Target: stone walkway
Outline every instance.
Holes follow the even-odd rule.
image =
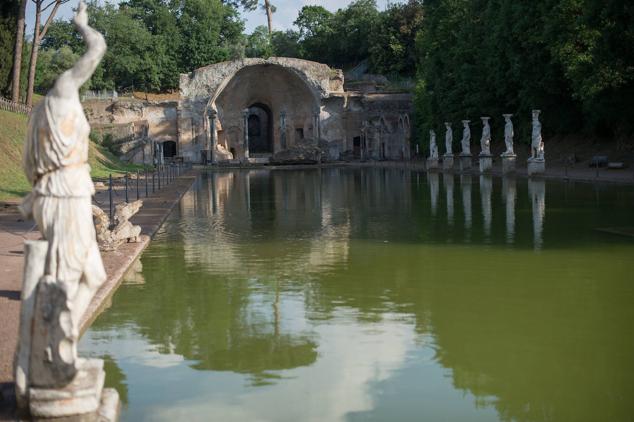
[[[13,378],[13,357],[17,342],[23,262],[23,243],[25,239],[38,239],[40,235],[33,221],[24,221],[15,206],[5,206],[0,212],[0,421],[11,417],[11,398]],[[141,197],[145,203],[140,211],[131,219],[131,223],[141,225],[143,235],[140,243],[123,244],[116,252],[104,252],[102,255],[108,278],[93,300],[82,321],[82,332],[90,325],[110,299],[128,268],[147,246],[150,240],[182,196],[191,186],[196,176],[195,171],[190,171],[155,193],[146,198],[143,190]],[[96,200],[107,212],[108,202],[108,192],[101,189],[96,196]],[[122,192],[115,196],[115,203],[122,201],[124,197]],[[136,190],[129,194],[129,201],[136,200]]]

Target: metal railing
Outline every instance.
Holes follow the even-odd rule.
[[[3,110],[16,113],[28,115],[31,112],[32,108],[24,104],[12,101],[6,98],[0,97],[0,109]]]
[[[136,177],[131,177],[131,173],[125,173],[122,178],[113,178],[110,173],[107,181],[108,201],[108,210],[110,221],[112,222],[116,202],[123,202],[128,203],[133,196],[138,200],[143,197],[147,198],[172,184],[178,177],[188,172],[192,167],[192,163],[171,163],[157,165],[154,169],[150,170],[146,169],[132,173]],[[96,203],[101,206],[105,205],[95,200]],[[117,196],[121,198],[121,201],[116,201]]]

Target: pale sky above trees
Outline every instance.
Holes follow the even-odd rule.
[[[277,7],[277,10],[273,16],[273,27],[277,30],[284,30],[289,29],[293,26],[293,22],[297,17],[299,10],[306,5],[320,5],[331,11],[335,11],[348,5],[353,0],[272,0],[273,5]],[[255,27],[262,25],[266,25],[266,15],[264,11],[258,8],[257,10],[250,12],[241,12],[242,16],[245,20],[246,32],[251,33]],[[78,0],[72,0],[63,6],[62,5],[56,15],[56,19],[67,19],[71,17],[73,13],[73,8],[76,8]],[[32,35],[32,31],[34,19],[34,6],[31,0],[28,2],[26,16],[27,36]],[[383,10],[389,3],[401,3],[407,0],[376,0],[380,10]]]

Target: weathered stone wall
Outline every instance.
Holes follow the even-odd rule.
[[[178,142],[177,101],[144,101],[136,99],[118,99],[116,100],[90,100],[83,102],[84,109],[93,130],[103,135],[110,134],[116,143],[120,143],[123,156],[127,160],[139,163],[143,162],[152,163],[152,144],[168,141]]]

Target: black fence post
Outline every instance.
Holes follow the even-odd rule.
[[[112,223],[113,215],[113,202],[112,193],[113,195],[112,186],[112,174],[109,174],[109,189],[108,187],[109,193],[109,217],[110,223]]]
[[[125,202],[127,203],[129,202],[128,193],[128,173],[126,172],[124,176],[125,182]]]
[[[138,201],[140,197],[139,190],[139,174],[140,176],[138,169],[136,172],[136,198]]]
[[[158,190],[162,189],[161,188],[161,166],[160,163],[157,167],[158,177],[157,176],[158,182]]]

